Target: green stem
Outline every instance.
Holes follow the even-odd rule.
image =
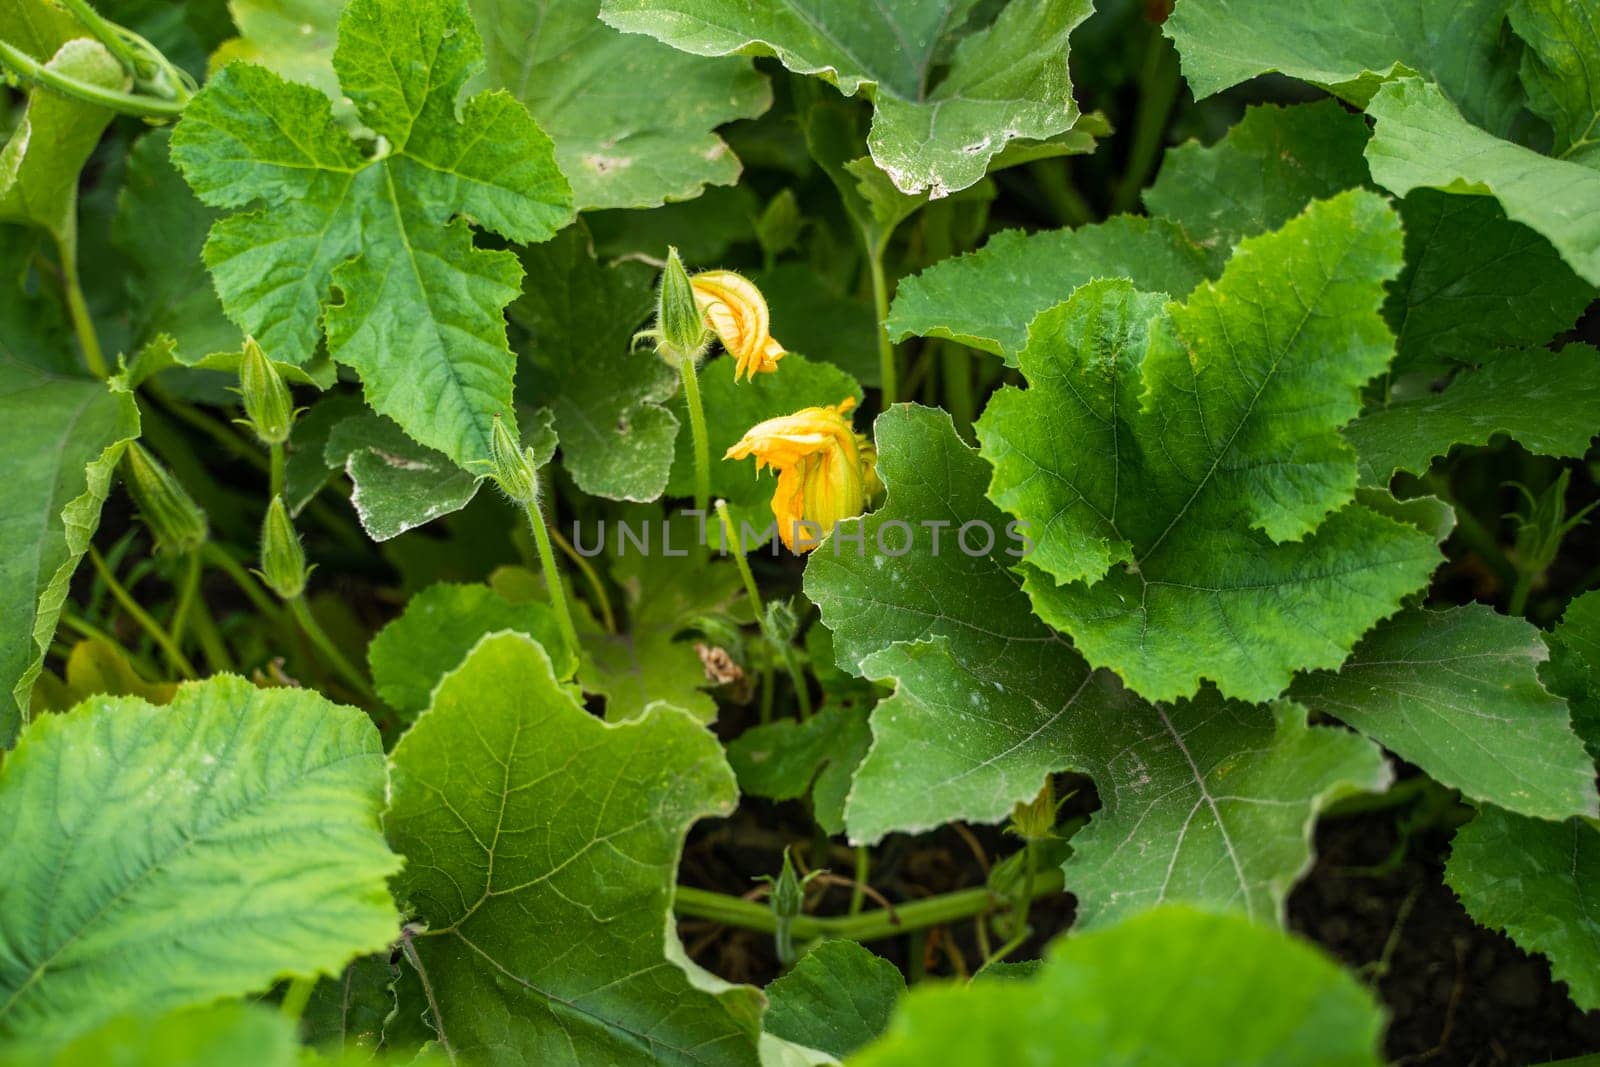
[[[198,600],[194,616],[194,625],[195,633],[213,673],[235,671],[235,664],[226,644],[222,639],[214,618],[204,598]]]
[[[1535,581],[1541,572],[1528,569],[1521,569],[1518,573],[1508,604],[1507,611],[1510,616],[1521,616],[1525,614],[1528,599]]]
[[[1113,199],[1114,212],[1132,211],[1138,204],[1139,196],[1160,151],[1170,113],[1177,98],[1180,85],[1179,69],[1175,54],[1166,38],[1158,32],[1152,32],[1140,77],[1140,98],[1127,165]]]
[[[202,549],[206,559],[226,573],[251,602],[256,611],[271,620],[278,620],[282,614],[279,605],[248,572],[240,563],[214,542],[208,542]]]
[[[318,976],[293,978],[286,990],[280,1005],[280,1011],[288,1019],[296,1022],[300,1019],[319,980]]]
[[[201,575],[201,557],[199,551],[186,553],[184,563],[185,569],[177,602],[169,629],[173,642],[177,647],[182,648],[189,618],[192,613]]]
[[[870,873],[870,851],[865,845],[857,845],[855,851],[854,883],[849,908],[849,914],[856,915],[860,913],[864,905],[866,887]]]
[[[524,504],[524,511],[535,540],[546,584],[556,616],[558,626],[571,654],[575,657],[580,656],[581,650],[571,614],[563,579],[556,560],[542,511],[536,500]]]
[[[589,585],[596,604],[600,612],[603,626],[607,634],[617,634],[617,623],[610,600],[603,583],[598,574],[586,558],[560,533],[559,529],[549,529],[549,533],[553,542],[581,572]]]
[[[349,661],[332,641],[312,614],[303,596],[298,596],[286,602],[295,620],[305,635],[345,683],[365,700],[375,703],[376,697],[369,682]]]
[[[1006,905],[1006,901],[983,886],[944,894],[905,904],[892,909],[876,909],[854,915],[832,916],[800,915],[791,920],[791,934],[802,941],[831,936],[865,942],[878,940],[975,917]],[[680,917],[704,919],[765,933],[776,933],[776,917],[767,905],[737,897],[691,887],[678,886],[674,907]],[[1059,869],[1045,871],[1036,879],[1032,889],[1034,899],[1063,891],[1064,878]]]
[[[173,667],[186,679],[195,679],[197,675],[192,665],[162,626],[143,609],[118,580],[97,549],[91,544],[87,553],[95,569],[116,601],[152,639],[162,650]]]
[[[121,113],[152,119],[174,120],[180,116],[184,106],[181,102],[131,94],[85,82],[42,64],[5,41],[0,41],[0,64],[14,70],[20,77],[70,97]]]
[[[957,429],[966,438],[971,439],[973,422],[976,416],[976,410],[972,384],[972,373],[971,360],[965,351],[952,344],[943,344],[940,348],[945,401]]]
[[[719,499],[714,505],[723,529],[724,546],[730,550],[755,613],[758,626],[769,646],[781,656],[794,687],[802,721],[810,717],[812,709],[809,689],[792,648],[788,643],[780,643],[769,629],[764,603],[735,529],[726,500]],[[769,661],[764,669],[770,673],[771,667]]]
[[[889,337],[885,324],[889,309],[888,289],[883,260],[887,241],[881,239],[876,241],[866,240],[866,247],[874,301],[880,368],[882,407],[886,409],[895,403],[897,398],[897,366],[894,346]]]
[[[269,482],[271,496],[275,497],[284,495],[286,478],[285,459],[285,449],[283,443],[274,443],[269,446]]]
[[[103,380],[109,377],[109,371],[83,291],[79,274],[75,244],[76,236],[72,234],[58,244],[62,268],[62,280],[65,299],[76,338],[83,353],[88,370],[97,378]]]
[[[709,443],[705,419],[694,359],[679,357],[679,363],[687,409],[689,414],[693,444],[695,472],[695,506],[702,516],[708,513],[710,498],[710,466]]]
[[[60,0],[78,19],[117,59],[131,75],[144,76],[150,73],[125,36],[117,31],[117,27],[107,21],[85,0]]]

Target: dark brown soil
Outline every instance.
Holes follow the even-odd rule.
[[[1290,898],[1291,926],[1323,945],[1373,984],[1391,1015],[1384,1052],[1392,1063],[1476,1066],[1537,1064],[1600,1050],[1600,1012],[1582,1013],[1568,999],[1565,985],[1552,981],[1547,961],[1524,953],[1505,937],[1474,924],[1441,878],[1452,830],[1435,828],[1411,838],[1404,860],[1382,874],[1354,869],[1383,864],[1397,843],[1395,814],[1383,812],[1323,821],[1317,833],[1318,865]]]

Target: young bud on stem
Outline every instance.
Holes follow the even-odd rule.
[[[505,494],[519,505],[527,506],[536,502],[538,493],[537,468],[532,451],[521,448],[514,430],[508,427],[504,419],[495,415],[491,437],[490,474]]]
[[[205,513],[189,495],[175,476],[138,443],[134,441],[125,453],[124,464],[128,487],[143,520],[155,539],[157,551],[183,555],[200,548],[208,540],[208,523]]]
[[[691,280],[675,248],[669,248],[668,258],[661,276],[657,316],[658,345],[660,350],[669,360],[682,359],[698,360],[709,339],[703,313],[697,301]]]
[[[282,599],[292,601],[299,597],[304,590],[308,574],[305,563],[304,552],[282,497],[276,495],[270,504],[263,523],[261,537],[261,569],[257,572],[268,587]]]
[[[239,370],[240,389],[247,420],[263,445],[280,445],[288,440],[294,417],[293,401],[290,392],[280,373],[253,338],[246,337]]]

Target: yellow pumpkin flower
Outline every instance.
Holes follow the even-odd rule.
[[[765,299],[756,286],[743,276],[730,271],[706,271],[693,276],[691,282],[695,297],[707,325],[718,337],[724,348],[735,360],[735,380],[776,371],[778,362],[785,353],[784,347],[770,335],[770,315]]]
[[[778,471],[778,481],[771,505],[781,540],[791,551],[804,552],[814,549],[839,521],[860,514],[866,504],[866,477],[860,440],[846,414],[855,406],[855,399],[847,397],[837,405],[808,408],[755,425],[724,455],[726,459],[756,458],[758,472],[768,466]]]

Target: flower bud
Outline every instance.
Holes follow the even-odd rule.
[[[208,523],[205,513],[189,495],[175,476],[141,445],[136,442],[129,445],[124,458],[127,485],[144,522],[154,537],[158,551],[182,555],[200,548],[208,540]]]
[[[708,341],[708,331],[691,281],[675,248],[669,248],[668,259],[661,275],[656,326],[659,344],[669,357],[698,359]]]
[[[288,439],[294,416],[292,396],[280,373],[252,337],[244,340],[243,353],[239,368],[240,390],[247,419],[260,441],[268,446],[282,444]]]
[[[536,501],[538,492],[537,469],[531,449],[524,450],[520,447],[516,434],[500,416],[496,415],[493,422],[489,463],[490,473],[503,492],[515,502],[526,506]]]
[[[308,573],[303,549],[281,496],[275,496],[270,504],[263,523],[261,537],[261,567],[258,573],[265,583],[283,600],[295,600],[304,590]]]

